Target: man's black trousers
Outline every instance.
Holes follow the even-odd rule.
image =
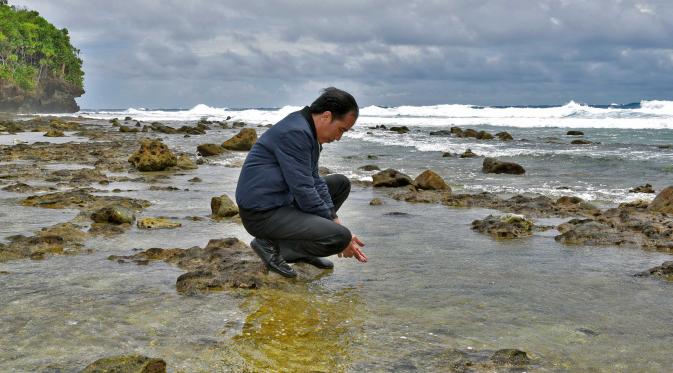
[[[249,233],[257,238],[271,240],[280,247],[280,253],[286,261],[292,261],[305,256],[325,257],[336,254],[344,250],[350,242],[352,237],[351,233],[347,228],[332,221],[316,215],[303,212],[292,205],[261,212],[244,209],[240,209],[240,215],[244,226]],[[337,212],[350,193],[350,180],[343,175],[335,174],[324,177]]]

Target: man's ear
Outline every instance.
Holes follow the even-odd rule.
[[[332,114],[330,111],[326,111],[322,113],[322,118],[325,122],[326,123],[331,123],[333,118],[332,119]]]

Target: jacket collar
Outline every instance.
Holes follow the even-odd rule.
[[[310,112],[309,106],[305,106],[300,112],[301,114],[308,123],[315,140],[319,145],[320,150],[322,150],[322,145],[318,143],[317,132],[316,130],[314,121]]]

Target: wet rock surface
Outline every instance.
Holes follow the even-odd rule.
[[[651,276],[659,278],[668,281],[673,281],[673,261],[665,261],[662,265],[654,267],[646,271],[640,272],[634,276],[641,277],[647,277]]]
[[[426,190],[446,190],[450,192],[451,190],[447,183],[446,183],[442,177],[435,172],[431,170],[426,170],[419,174],[414,181],[414,185],[418,188]]]
[[[164,360],[158,358],[154,358],[138,355],[121,355],[102,358],[92,363],[79,372],[82,373],[166,373],[166,364]]]
[[[494,158],[488,157],[484,159],[482,167],[482,172],[486,173],[507,174],[513,174],[520,175],[525,173],[525,169],[517,163],[511,162],[500,161]]]
[[[168,147],[159,140],[154,140],[146,139],[141,141],[140,145],[140,149],[131,155],[128,160],[134,167],[140,171],[162,171],[166,169],[177,165],[177,157]]]
[[[655,198],[651,203],[648,208],[649,210],[662,213],[673,214],[673,186],[669,186],[661,191]]]
[[[137,226],[140,229],[172,229],[177,228],[182,226],[182,224],[178,222],[174,221],[170,219],[158,217],[159,218],[149,217],[138,219]]]
[[[27,236],[19,235],[7,237],[10,243],[0,243],[0,262],[28,258],[35,260],[41,260],[51,255],[77,254],[84,251],[84,242],[87,236],[86,232],[82,231],[80,226],[70,223],[61,223],[53,226],[44,228],[33,236]]]
[[[239,209],[227,194],[217,197],[213,197],[211,200],[211,211],[213,216],[218,217],[231,217],[236,215],[239,213]]]
[[[249,151],[257,140],[257,134],[255,129],[251,128],[242,128],[240,132],[231,138],[227,140],[221,144],[222,148],[229,150],[240,151]]]
[[[409,185],[413,183],[412,179],[407,175],[393,169],[387,169],[377,173],[373,175],[373,187],[397,187],[402,186]]]
[[[153,260],[160,260],[174,265],[189,272],[178,277],[176,281],[176,290],[181,293],[188,294],[194,294],[209,291],[230,289],[234,288],[255,289],[267,286],[280,286],[287,283],[287,279],[273,273],[268,273],[263,264],[248,245],[236,238],[231,237],[222,239],[211,239],[204,248],[198,247],[192,247],[188,249],[170,249],[154,248],[129,256],[111,256],[107,259],[118,261],[120,263],[132,262],[143,265]],[[299,279],[312,279],[325,272],[309,265],[295,264],[294,266],[299,275]]]
[[[534,225],[532,220],[529,219],[522,215],[512,214],[507,214],[500,216],[489,215],[484,220],[476,220],[472,222],[472,229],[484,234],[488,234],[494,238],[499,239],[513,239],[531,236]]]

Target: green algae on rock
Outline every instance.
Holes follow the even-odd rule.
[[[249,128],[242,128],[240,132],[231,138],[227,140],[221,144],[222,148],[230,150],[239,151],[249,151],[254,144],[257,140],[257,134],[255,129]]]
[[[156,358],[151,358],[139,355],[121,355],[117,356],[107,357],[98,360],[92,363],[79,372],[82,373],[166,373],[166,364],[164,360]]]
[[[140,171],[162,171],[170,167],[176,166],[177,162],[177,157],[167,146],[157,139],[143,139],[140,144],[140,149],[130,156],[128,160],[134,167]]]

